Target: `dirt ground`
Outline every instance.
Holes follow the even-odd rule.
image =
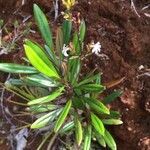
[[[87,71],[94,67],[98,67],[100,72],[102,72],[103,83],[108,87],[106,94],[115,89],[122,89],[124,92],[122,96],[110,106],[116,110],[119,110],[122,115],[123,125],[111,128],[113,134],[117,142],[118,150],[150,150],[150,8],[143,8],[146,6],[150,6],[150,0],[134,0],[136,12],[131,5],[130,0],[80,0],[78,4],[75,7],[73,11],[75,13],[79,11],[85,19],[88,28],[86,42],[90,42],[92,40],[101,42],[102,47],[102,51],[109,59],[107,60],[93,56],[86,62]],[[5,23],[10,23],[14,18],[22,21],[26,17],[32,13],[32,7],[33,3],[38,3],[48,15],[53,24],[59,24],[59,19],[55,22],[53,22],[54,18],[53,0],[26,0],[23,6],[21,4],[21,0],[12,0],[6,3],[4,0],[0,0],[0,18],[5,20]],[[20,61],[17,56],[21,57],[23,54],[23,48],[19,51],[6,55],[0,55],[0,61]],[[42,42],[38,34],[30,34],[29,37],[41,43]],[[4,81],[5,76],[0,75],[0,79]],[[19,45],[21,46],[23,42],[20,39]],[[3,149],[4,144],[2,144],[1,149]],[[32,18],[28,20],[32,22]],[[36,30],[35,26],[32,28]],[[31,149],[30,145],[28,149]],[[60,13],[63,9],[61,8]]]

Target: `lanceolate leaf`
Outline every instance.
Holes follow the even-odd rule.
[[[85,105],[85,104],[82,98],[78,97],[76,97],[72,99],[73,107],[76,109],[84,109]]]
[[[60,88],[52,93],[52,94],[49,95],[41,98],[35,99],[31,101],[28,102],[28,106],[29,105],[41,104],[49,102],[53,100],[54,100],[61,95],[63,90],[64,90],[64,87],[62,87]]]
[[[70,41],[71,34],[72,26],[72,21],[66,20],[63,22],[63,34],[64,40],[64,44],[68,45]]]
[[[26,45],[24,45],[25,51],[28,58],[33,66],[42,73],[50,77],[60,78],[59,77],[59,76],[55,69],[53,65],[50,61],[46,60],[48,59],[46,55],[44,53],[42,49],[36,45],[34,45],[34,48],[30,46]]]
[[[56,83],[49,80],[43,79],[44,80],[37,78],[36,77],[36,76],[39,77],[38,75],[31,75],[31,77],[30,75],[28,79],[28,77],[24,77],[20,79],[15,79],[11,78],[5,82],[5,84],[10,85],[20,86],[24,86],[39,87],[56,87],[60,86]]]
[[[81,66],[80,59],[76,58],[78,59],[73,59],[69,61],[70,65],[69,63],[69,68],[68,72],[69,70],[69,76],[70,74],[69,79],[72,85],[73,85],[77,82],[80,70]]]
[[[54,52],[47,46],[45,47],[49,49],[47,50],[45,51],[40,45],[36,43],[29,40],[25,40],[25,44],[32,48],[37,54],[38,55],[39,55],[44,62],[54,71],[57,73],[55,68],[53,64],[50,60],[46,53],[46,51],[49,55],[50,52],[50,50],[52,54],[53,52],[53,55],[49,58],[53,57],[55,58],[51,59],[57,61],[55,60],[56,58]],[[47,52],[48,51],[49,51],[49,53]]]
[[[105,88],[105,87],[101,85],[97,84],[87,84],[80,86],[77,88],[84,90],[82,91],[91,92],[100,92],[106,89]]]
[[[59,107],[57,105],[47,104],[44,104],[40,105],[34,105],[29,107],[30,111],[32,111],[34,113],[41,113],[53,110],[57,109]]]
[[[54,132],[57,133],[58,132],[60,128],[63,124],[68,114],[72,104],[72,102],[70,99],[65,106],[57,121],[54,128]]]
[[[52,35],[49,25],[47,19],[45,15],[39,7],[35,4],[34,5],[34,15],[38,26],[43,38],[48,46],[53,50],[53,46]]]
[[[39,44],[30,40],[26,39],[25,41],[25,45],[27,45],[33,49],[40,57],[41,55],[41,57],[47,65],[50,65],[51,63],[44,50]]]
[[[117,118],[117,119],[121,117],[121,116],[120,112],[116,111],[113,111],[111,110],[109,115],[106,117],[111,118]]]
[[[74,121],[72,121],[64,125],[62,129],[61,128],[59,132],[61,133],[65,133],[73,129],[74,127]]]
[[[91,113],[91,118],[92,124],[95,129],[99,134],[104,136],[105,130],[104,126],[102,122],[95,114]]]
[[[29,66],[25,66],[17,64],[9,63],[0,63],[0,71],[2,71],[10,73],[18,73],[22,74],[20,73],[25,74],[31,74],[38,73],[38,71],[34,68]]]
[[[102,103],[98,100],[91,98],[84,98],[85,102],[89,105],[90,108],[98,113],[106,114],[110,114],[109,109]]]
[[[17,95],[22,97],[28,101],[34,99],[34,96],[31,94],[30,94],[22,88],[20,87],[15,86],[10,83],[6,81],[5,84],[5,85],[7,89],[11,89],[12,92],[13,90],[16,94]]]
[[[90,83],[98,79],[99,77],[100,79],[100,74],[99,73],[97,74],[84,79],[80,82],[77,84],[77,87],[85,84]],[[96,83],[99,84],[101,83]]]
[[[91,146],[91,138],[92,130],[91,125],[88,125],[87,129],[86,127],[85,130],[84,143],[84,145],[83,150],[90,150]]]
[[[73,36],[73,45],[75,50],[78,56],[80,54],[81,50],[81,48],[79,40],[78,33],[76,31]]]
[[[107,144],[111,150],[117,150],[116,142],[115,141],[111,134],[106,130],[105,129],[104,139]]]
[[[85,21],[83,20],[82,20],[80,25],[80,29],[78,30],[80,30],[79,35],[81,43],[84,41],[84,40],[86,29]]]
[[[121,125],[123,122],[119,119],[103,119],[102,122],[107,125]]]
[[[104,104],[108,104],[115,100],[117,97],[121,96],[122,92],[122,91],[117,90],[119,91],[114,91],[113,93],[109,95],[105,98],[104,98],[103,102]]]
[[[52,50],[46,45],[44,46],[47,53],[48,54],[51,61],[56,67],[59,67],[59,65],[58,61],[56,57],[56,55],[53,50]]]
[[[96,131],[95,130],[94,134],[98,142],[101,146],[106,147],[106,143],[102,135],[101,135]]]
[[[96,84],[101,84],[101,74],[99,74],[101,73],[97,74],[96,79]]]
[[[82,126],[80,121],[76,115],[75,120],[75,128],[76,140],[79,147],[81,143],[82,142],[83,136]]]
[[[75,94],[79,96],[83,95],[82,94],[82,91],[81,90],[76,88],[77,89],[74,89]]]
[[[57,83],[53,80],[49,78],[46,78],[40,75],[32,75],[25,77],[21,78],[22,80],[28,84],[30,84],[34,86],[38,86],[49,87],[58,87],[58,83]]]
[[[56,48],[58,55],[60,58],[61,61],[62,59],[62,52],[64,41],[63,36],[63,32],[61,27],[57,29],[56,42]]]
[[[51,122],[61,113],[62,109],[57,109],[59,110],[55,110],[43,116],[38,119],[31,125],[31,129],[37,129],[47,126],[45,125],[49,125],[47,124]]]
[[[26,85],[22,80],[18,79],[15,79],[11,78],[5,82],[6,85],[10,85],[21,86]]]

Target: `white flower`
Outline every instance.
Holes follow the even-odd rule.
[[[63,47],[62,54],[66,57],[68,57],[69,56],[67,52],[70,51],[70,48],[64,44]]]
[[[92,49],[92,53],[95,53],[96,55],[100,55],[99,54],[101,51],[101,46],[100,42],[97,42],[95,45],[94,43],[91,45]]]

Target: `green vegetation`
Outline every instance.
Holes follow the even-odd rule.
[[[106,128],[106,125],[118,125],[123,124],[117,112],[111,111],[106,105],[117,97],[120,96],[121,92],[117,91],[104,99],[100,100],[98,95],[106,89],[101,82],[101,74],[93,70],[85,77],[81,76],[81,70],[83,65],[83,61],[85,57],[86,48],[84,44],[84,40],[86,35],[86,26],[84,20],[81,20],[78,29],[73,30],[73,24],[72,20],[64,20],[62,26],[58,28],[55,43],[53,43],[53,36],[46,17],[40,8],[34,3],[34,12],[35,18],[42,36],[45,42],[44,48],[30,40],[25,40],[24,47],[27,59],[27,63],[23,65],[4,63],[0,63],[0,70],[3,71],[16,74],[17,79],[10,79],[7,83],[7,87],[17,92],[28,101],[27,104],[31,113],[31,115],[38,116],[37,120],[31,124],[31,128],[36,130],[50,125],[52,128],[52,132],[50,132],[44,141],[50,136],[52,136],[51,142],[58,136],[62,136],[69,132],[75,137],[78,149],[91,150],[92,140],[96,139],[99,144],[104,147],[108,146],[111,150],[116,150],[117,148],[115,141],[112,136]],[[38,149],[40,149],[44,142],[42,142]]]

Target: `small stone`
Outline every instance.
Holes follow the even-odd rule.
[[[143,70],[145,67],[142,65],[140,65],[138,69],[141,70]]]
[[[129,109],[127,108],[124,110],[129,111]]]
[[[127,127],[128,131],[132,131],[132,128],[131,127]]]

